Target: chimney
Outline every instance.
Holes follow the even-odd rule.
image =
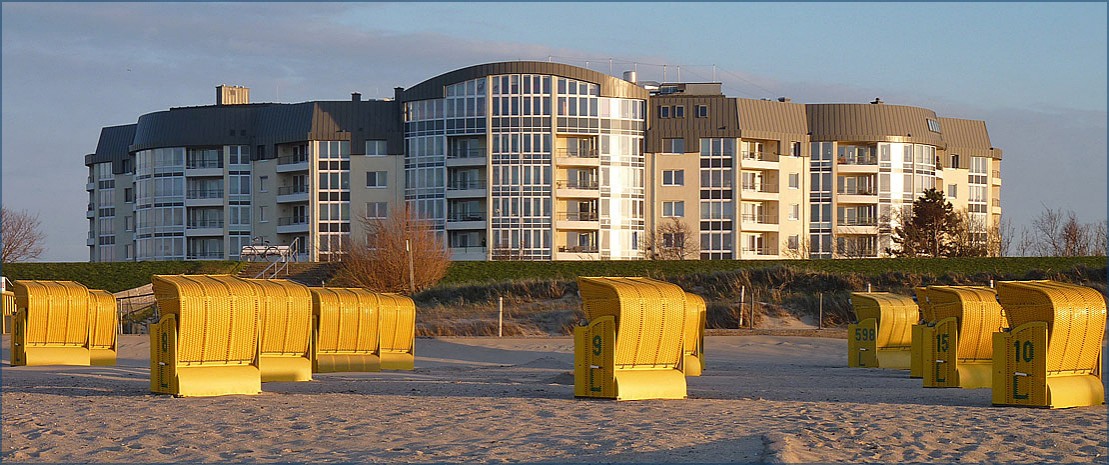
[[[402,87],[395,87],[394,90],[394,99],[400,103],[401,99],[403,93],[405,89]]]
[[[876,97],[873,101],[869,103],[873,104],[884,104],[884,100],[883,102],[880,98]]]
[[[249,88],[241,86],[220,85],[216,87],[216,105],[224,105],[249,104]]]
[[[354,102],[360,102],[361,100],[361,93],[357,92],[352,92],[351,95],[351,101]]]
[[[623,80],[630,82],[637,85],[637,71],[623,71]]]
[[[791,98],[787,97],[779,97],[777,101],[785,103],[789,103],[793,100]]]

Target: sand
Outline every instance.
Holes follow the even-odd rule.
[[[311,383],[265,383],[263,395],[204,398],[177,398],[149,393],[148,342],[145,336],[121,336],[119,365],[115,367],[8,367],[9,338],[3,337],[1,461],[10,462],[253,462],[745,462],[749,463],[844,462],[1019,463],[1106,462],[1106,406],[1055,410],[990,406],[990,389],[924,389],[904,371],[847,368],[845,339],[772,335],[706,337],[707,370],[703,377],[689,378],[689,399],[623,402],[573,399],[571,338],[441,338],[417,340],[417,370],[408,372],[317,374]]]

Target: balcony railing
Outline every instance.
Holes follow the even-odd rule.
[[[599,158],[599,152],[595,149],[567,148],[558,148],[556,151],[556,156],[570,158]]]
[[[224,219],[212,219],[210,220],[197,220],[189,221],[187,227],[190,229],[223,228],[224,224]]]
[[[741,152],[741,156],[742,160],[753,161],[765,161],[772,162],[778,160],[772,159],[771,155],[764,152],[759,152],[745,151]]]
[[[278,158],[278,165],[283,165],[303,163],[308,163],[308,154],[297,154],[299,155],[283,156]]]
[[[777,255],[777,250],[768,247],[758,248],[741,248],[741,254],[752,254],[762,256],[773,255]]]
[[[1001,176],[1000,171],[998,170],[993,170],[992,173],[992,177],[995,178],[1000,178]]]
[[[448,215],[447,220],[449,222],[485,221],[486,220],[486,216],[485,212],[476,211],[474,212],[455,212]]]
[[[586,245],[584,246],[560,246],[558,249],[559,252],[570,253],[599,253],[599,248],[594,245]]]
[[[777,221],[778,219],[776,215],[764,214],[741,214],[741,221],[750,223],[765,224],[778,224]]]
[[[486,180],[480,179],[482,180],[477,180],[455,181],[448,183],[447,190],[456,190],[479,189],[484,189],[486,186]]]
[[[278,195],[290,195],[294,194],[307,193],[307,185],[297,185],[293,186],[282,186],[278,188]]]
[[[221,160],[205,160],[188,160],[186,164],[186,169],[201,169],[220,168],[224,167]]]
[[[842,226],[877,226],[878,223],[876,218],[848,218],[837,220],[837,225]]]
[[[557,217],[559,220],[576,221],[597,221],[599,216],[597,212],[564,212],[558,214]]]
[[[468,148],[466,149],[460,149],[450,150],[447,155],[448,160],[449,159],[482,158],[487,156],[487,149],[483,148]]]
[[[837,190],[837,194],[848,195],[877,195],[876,189],[857,188],[859,189],[851,189]]]
[[[751,184],[745,183],[741,186],[743,191],[751,192],[772,193],[779,193],[777,186],[773,186],[768,184]]]
[[[224,193],[223,189],[188,189],[186,199],[216,199],[223,198]]]
[[[597,180],[558,180],[555,187],[560,188],[577,189],[594,190],[599,189],[599,184]]]
[[[307,224],[308,220],[307,216],[293,216],[289,217],[282,217],[278,219],[278,225],[283,226]]]
[[[878,165],[878,158],[875,156],[868,156],[860,157],[857,156],[853,157],[837,157],[837,164],[842,165]]]

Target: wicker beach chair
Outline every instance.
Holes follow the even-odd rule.
[[[919,308],[912,298],[896,294],[881,292],[866,293],[856,292],[852,294],[851,300],[858,322],[848,326],[848,362],[850,367],[871,367],[897,369],[909,369],[911,365],[912,325],[920,320]]]
[[[923,358],[923,387],[942,387],[987,388],[992,386],[992,360],[993,354],[992,335],[1006,326],[1003,309],[997,301],[995,290],[987,287],[963,286],[930,286],[926,292],[930,310],[936,320],[922,330]]]

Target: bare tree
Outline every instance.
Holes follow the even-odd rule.
[[[1098,246],[1100,230],[1098,224],[1083,224],[1079,222],[1076,215],[1073,211],[1060,209],[1052,209],[1045,206],[1044,211],[1032,221],[1033,229],[1030,248],[1038,256],[1084,256],[1104,253],[1104,249]]]
[[[1009,256],[1016,235],[1015,228],[1010,218],[1003,217],[998,223],[990,225],[987,238],[988,242],[987,246],[990,256]]]
[[[349,251],[343,259],[341,267],[336,276],[338,282],[381,292],[409,293],[411,281],[416,292],[432,287],[444,276],[450,263],[449,254],[442,239],[427,221],[415,216],[406,208],[394,212],[385,219],[362,217],[360,221],[366,232],[365,238],[354,239]]]
[[[1019,241],[1017,243],[1017,256],[1032,256],[1036,251],[1035,241],[1032,234],[1028,230],[1027,228],[1022,227]]]
[[[1068,216],[1061,229],[1064,256],[1085,256],[1089,255],[1091,243],[1091,236],[1088,225],[1080,224],[1073,212],[1068,212]]]
[[[780,255],[782,258],[793,259],[810,259],[810,241],[803,235],[799,235],[796,247],[792,247],[788,240],[782,242],[780,249]]]
[[[1107,227],[1109,222],[1105,221],[1101,221],[1093,225],[1092,253],[1098,255],[1106,255],[1109,250],[1109,238],[1107,238]]]
[[[1044,211],[1032,221],[1033,234],[1032,241],[1032,251],[1039,256],[1061,256],[1064,249],[1061,232],[1063,221],[1063,214],[1062,210],[1054,210],[1044,205]]]
[[[45,251],[42,243],[45,237],[40,228],[40,222],[37,215],[22,210],[18,211],[12,211],[6,208],[0,208],[0,238],[2,242],[0,262],[7,263],[27,261],[38,258]]]
[[[699,252],[699,245],[696,236],[693,231],[687,224],[675,217],[671,217],[670,219],[657,226],[654,231],[647,231],[641,245],[645,258],[659,260],[681,260],[697,258]]]

